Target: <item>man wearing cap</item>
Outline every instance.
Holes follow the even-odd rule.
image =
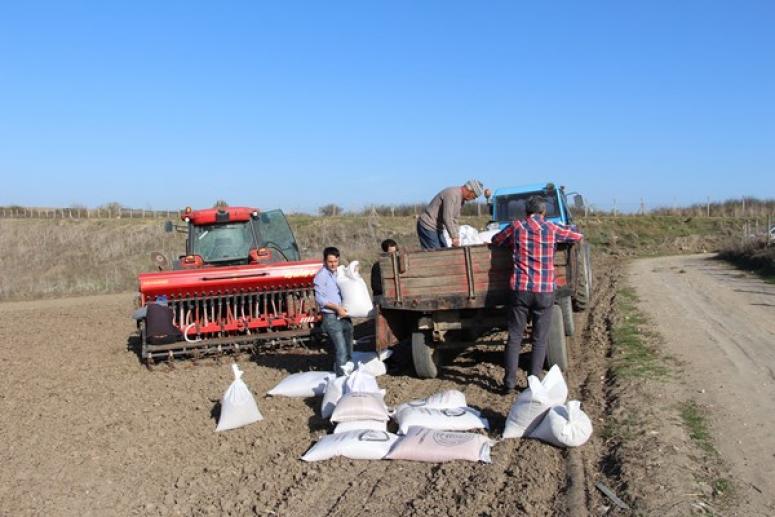
[[[483,184],[479,180],[471,179],[461,187],[457,186],[447,188],[438,193],[431,201],[420,216],[417,223],[417,232],[421,246],[425,249],[445,248],[443,234],[445,227],[449,234],[453,247],[460,246],[459,225],[458,221],[463,204],[467,201],[472,201],[483,194],[489,198],[491,190],[483,188]]]

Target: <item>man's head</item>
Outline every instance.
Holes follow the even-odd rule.
[[[394,253],[398,251],[398,247],[396,242],[392,239],[386,239],[382,241],[381,246],[383,252],[388,253]]]
[[[463,184],[464,198],[467,202],[475,199],[482,195],[484,191],[483,184],[479,181],[475,179],[472,179]]]
[[[326,247],[323,252],[324,262],[325,267],[332,272],[335,272],[339,265],[339,260],[340,254],[339,250],[335,247]]]
[[[546,209],[546,201],[542,196],[534,195],[529,198],[526,203],[525,210],[528,217],[535,214],[545,215]]]

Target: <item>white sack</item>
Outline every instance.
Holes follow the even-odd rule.
[[[460,246],[483,244],[479,237],[479,233],[476,229],[469,225],[461,225],[459,229]],[[450,236],[446,228],[443,231],[443,235],[446,247],[452,247]]]
[[[369,393],[355,392],[343,395],[337,404],[331,417],[331,422],[347,422],[361,420],[366,420],[389,421],[389,416],[388,411],[381,394],[377,393]]]
[[[325,435],[300,458],[305,461],[317,461],[329,459],[338,456],[342,456],[352,459],[375,460],[384,458],[396,440],[398,436],[382,431],[360,431],[356,430],[338,434]]]
[[[343,394],[353,392],[376,393],[384,393],[379,387],[377,382],[375,376],[362,369],[359,368],[347,376],[345,383],[345,389]]]
[[[532,375],[528,377],[528,389],[519,394],[508,415],[503,436],[505,438],[523,437],[527,433],[531,432],[540,422],[551,407],[565,403],[568,393],[568,389],[559,367],[554,364],[542,381]]]
[[[334,372],[318,371],[310,371],[291,374],[285,378],[276,386],[266,393],[269,395],[277,396],[300,397],[310,397],[323,395],[329,378],[335,378]]]
[[[330,418],[337,403],[343,394],[344,386],[347,376],[342,376],[334,378],[329,378],[326,389],[321,402],[321,416],[324,418]]]
[[[337,424],[333,432],[334,434],[338,434],[356,430],[387,431],[387,422],[372,420],[363,420],[359,421],[344,422]]]
[[[338,266],[336,274],[336,281],[342,296],[342,304],[347,310],[349,316],[354,317],[372,317],[374,310],[370,294],[365,282],[358,271],[359,265],[359,261],[351,261],[347,267],[343,266]]]
[[[221,400],[221,409],[218,424],[215,431],[218,432],[237,428],[262,420],[263,418],[257,407],[255,400],[246,384],[241,379],[243,372],[238,368],[237,364],[231,364],[235,379],[225,392]]]
[[[399,434],[406,434],[410,427],[422,427],[430,429],[452,431],[463,431],[479,429],[489,429],[489,424],[486,418],[479,417],[478,412],[463,408],[434,409],[428,408],[413,408],[409,407],[395,413],[394,417],[399,425]]]
[[[585,412],[580,409],[580,401],[570,401],[565,405],[554,406],[546,415],[538,426],[528,436],[532,438],[536,438],[559,447],[577,447],[583,445],[590,437],[593,430],[591,422]]]
[[[321,406],[321,415],[325,418],[330,418],[336,406],[340,399],[344,394],[352,392],[377,393],[384,397],[385,391],[379,388],[374,376],[360,369],[350,374],[330,379],[328,381],[322,401]]]
[[[495,229],[491,230],[485,230],[478,233],[479,240],[483,243],[487,243],[488,244],[492,242],[492,238],[498,233],[500,232],[500,229]]]
[[[447,409],[463,407],[467,406],[465,395],[457,390],[451,389],[435,393],[427,398],[414,400],[400,405],[396,407],[396,413],[408,407],[422,407],[434,409]]]
[[[436,463],[455,460],[480,461],[486,463],[491,463],[490,451],[495,442],[484,435],[473,433],[450,432],[427,429],[420,427],[411,427],[405,436],[400,438],[385,458],[395,460],[410,460]]]
[[[353,352],[351,357],[353,362],[357,365],[355,369],[364,371],[376,377],[387,373],[387,369],[382,359],[374,352]]]

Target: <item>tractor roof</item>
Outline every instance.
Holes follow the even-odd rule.
[[[209,225],[219,223],[248,221],[260,212],[257,208],[249,207],[243,207],[230,206],[224,207],[196,210],[192,210],[189,206],[181,213],[181,220],[197,225]]]
[[[495,197],[506,195],[508,195],[543,191],[548,185],[553,184],[550,182],[548,183],[538,183],[519,186],[513,187],[508,187],[496,189],[494,193]]]

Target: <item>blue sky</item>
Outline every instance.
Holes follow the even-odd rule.
[[[440,189],[476,176],[492,188],[552,180],[584,193],[590,202],[607,209],[615,197],[620,208],[635,208],[643,196],[648,207],[743,196],[775,197],[775,2],[659,2],[255,2],[5,2],[0,10],[0,205],[68,206],[75,203],[93,206],[112,201],[135,207],[173,209],[188,205],[209,206],[218,199],[265,208],[312,211],[331,201],[353,210],[369,204],[427,201]]]

